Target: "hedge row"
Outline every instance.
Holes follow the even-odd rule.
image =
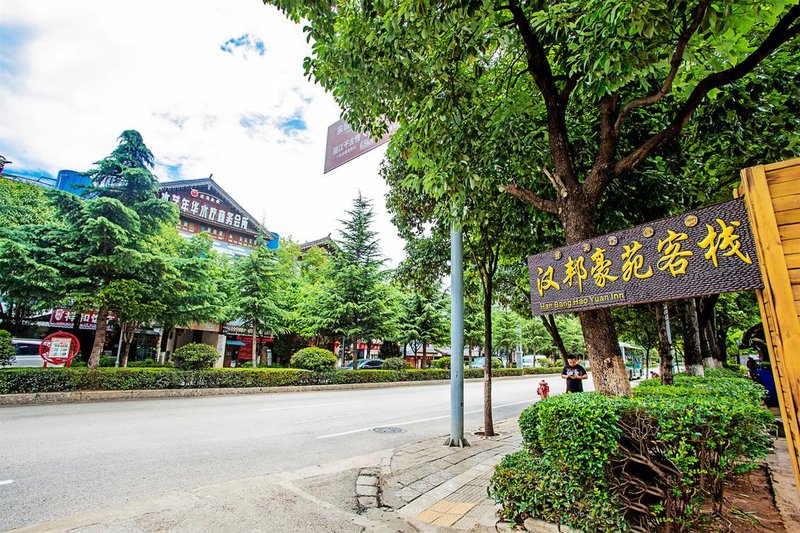
[[[651,379],[636,387],[633,398],[611,398],[592,393],[561,395],[536,403],[521,414],[520,422],[525,450],[509,455],[498,465],[490,484],[491,493],[503,507],[501,513],[506,518],[518,521],[530,516],[595,532],[695,530],[705,509],[721,510],[725,480],[749,469],[767,453],[771,442],[770,431],[774,424],[772,414],[762,406],[763,387],[727,371],[708,371],[705,378],[676,376],[674,386],[664,386]]]
[[[397,371],[385,370],[340,370],[320,373],[295,369],[213,369],[197,371],[166,368],[99,368],[95,370],[84,368],[13,368],[0,370],[0,394],[54,392],[97,390],[150,390],[169,389],[270,387],[339,384],[399,382],[410,381],[445,380],[450,378],[449,370],[434,369]],[[493,376],[499,377],[551,373],[558,373],[562,369],[531,368],[521,369],[512,368],[493,370]],[[483,376],[483,369],[467,369],[464,373],[466,378],[479,378]]]

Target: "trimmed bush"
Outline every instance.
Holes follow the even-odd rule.
[[[333,371],[337,362],[337,357],[329,350],[316,347],[308,347],[300,350],[291,356],[290,367],[319,372]]]
[[[388,370],[401,371],[405,370],[409,368],[408,362],[404,359],[400,357],[391,357],[384,360],[383,366],[383,370]]]
[[[764,457],[770,445],[773,416],[760,405],[763,392],[760,387],[730,371],[717,370],[702,378],[676,376],[674,386],[663,386],[656,380],[647,380],[635,389],[633,398],[609,398],[593,393],[562,395],[543,400],[522,411],[520,423],[525,450],[498,465],[490,484],[490,491],[503,507],[502,516],[517,521],[532,516],[581,528],[591,523],[592,531],[625,531],[632,527],[650,531],[665,525],[693,529],[700,519],[704,503],[709,500],[715,510],[721,509],[724,480],[753,467],[754,461]]]
[[[450,369],[451,365],[451,357],[446,356],[440,358],[433,361],[433,367],[440,369]]]
[[[12,365],[15,360],[16,349],[15,348],[11,341],[12,336],[7,330],[0,330],[0,367]]]
[[[179,348],[174,352],[172,358],[173,362],[177,368],[185,370],[199,370],[211,367],[219,357],[219,355],[215,348],[205,344],[197,343],[190,343]]]
[[[101,356],[98,362],[98,366],[106,368],[115,367],[116,365],[116,357],[108,356]]]
[[[450,369],[413,369],[395,370],[387,368],[385,361],[383,370],[361,370],[357,372],[338,370],[314,373],[305,370],[272,368],[218,368],[195,371],[185,370],[179,372],[169,367],[137,368],[101,368],[94,371],[83,368],[20,368],[0,369],[0,394],[76,391],[81,390],[115,390],[150,389],[271,387],[363,383],[381,383],[414,381],[450,380]],[[500,377],[555,373],[550,369],[513,369],[495,369],[492,376]],[[465,378],[483,379],[483,369],[464,369]]]

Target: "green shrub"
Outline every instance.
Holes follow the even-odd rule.
[[[433,367],[440,369],[449,369],[451,366],[451,357],[446,356],[440,358],[433,361]]]
[[[16,350],[11,341],[12,336],[7,330],[0,330],[0,367],[5,366],[9,366],[14,363],[15,359]]]
[[[107,368],[116,366],[116,357],[108,356],[101,356],[99,359],[98,366],[101,367]]]
[[[401,371],[405,370],[409,368],[409,364],[404,358],[398,357],[391,357],[384,360],[383,366],[383,370],[388,370]]]
[[[337,362],[337,357],[329,350],[316,347],[309,347],[300,350],[291,356],[290,367],[319,372],[333,371]]]
[[[173,354],[173,362],[177,368],[187,370],[199,370],[211,367],[219,357],[218,351],[211,346],[199,343],[191,343],[178,348]]]
[[[143,367],[150,368],[170,366],[166,363],[161,365],[156,359],[152,358],[147,358],[141,361],[131,361],[127,363],[127,367],[139,368]]]
[[[521,413],[520,424],[526,455],[513,456],[499,465],[491,482],[491,491],[497,501],[503,505],[503,516],[516,520],[531,516],[582,527],[592,523],[592,531],[613,531],[623,520],[631,527],[651,530],[667,523],[690,529],[696,526],[707,498],[718,511],[721,505],[725,480],[753,467],[754,461],[764,457],[771,443],[772,414],[761,406],[762,388],[728,370],[709,371],[704,378],[675,376],[675,386],[663,386],[656,380],[647,380],[635,389],[633,398],[607,398],[593,393],[556,396],[536,403]],[[621,507],[616,514],[612,509],[622,501],[637,501],[639,506]],[[562,502],[573,502],[564,509]]]

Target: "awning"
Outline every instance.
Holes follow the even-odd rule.
[[[226,345],[231,346],[246,346],[246,343],[235,339],[233,340],[228,340],[226,341]]]

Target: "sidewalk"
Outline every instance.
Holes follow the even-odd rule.
[[[398,516],[406,520],[421,531],[469,530],[473,531],[494,530],[497,520],[495,502],[487,496],[487,486],[495,465],[506,455],[521,449],[521,438],[516,418],[494,424],[497,437],[484,437],[470,434],[464,435],[471,446],[463,448],[442,446],[443,438],[419,442],[399,448],[391,458],[388,476],[384,476],[382,503],[395,509]]]

